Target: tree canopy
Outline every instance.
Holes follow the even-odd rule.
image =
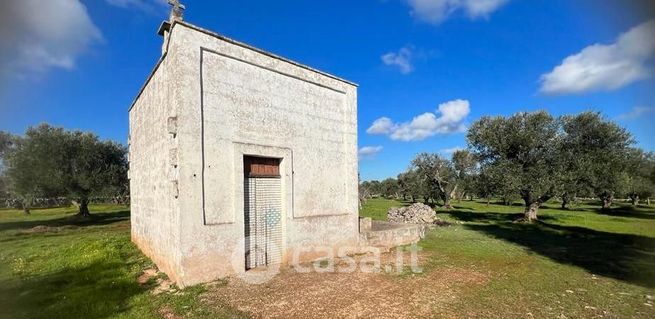
[[[10,191],[22,200],[24,209],[28,212],[31,202],[37,197],[67,196],[79,202],[79,215],[89,216],[88,204],[90,197],[124,192],[127,187],[127,152],[125,147],[117,143],[109,141],[101,141],[95,134],[78,131],[68,131],[62,128],[44,124],[28,129],[23,137],[13,137],[12,147],[6,147],[2,155]]]
[[[376,181],[366,182],[374,194],[394,195],[389,185],[395,185],[396,192],[404,197],[410,196],[413,202],[416,197],[422,197],[426,203],[430,200],[441,199],[445,208],[451,208],[451,199],[465,197],[470,193],[488,199],[498,197],[508,205],[521,198],[525,205],[523,220],[530,221],[537,219],[539,207],[552,198],[559,197],[562,201],[562,207],[566,208],[570,202],[579,197],[595,197],[600,200],[603,209],[609,209],[616,196],[628,196],[636,206],[641,198],[648,200],[655,192],[655,155],[634,147],[634,140],[629,132],[614,122],[604,118],[599,112],[585,112],[578,114],[555,117],[544,111],[519,113],[509,116],[482,117],[471,125],[467,134],[468,149],[455,152],[450,160],[439,154],[425,152],[417,154],[406,171],[398,175],[397,180],[387,179],[381,183]]]
[[[627,162],[630,146],[635,142],[629,132],[615,123],[604,119],[599,112],[585,112],[577,115],[563,116],[561,121],[564,134],[562,151],[560,153],[560,158],[565,161],[563,169],[570,175],[573,182],[569,184],[569,188],[576,189],[587,188],[603,201],[603,208],[609,208],[616,194],[622,191],[625,185]]]
[[[480,160],[481,166],[497,173],[492,175],[494,179],[510,178],[515,180],[517,187],[516,191],[525,203],[525,219],[530,221],[537,218],[537,212],[540,205],[555,195],[558,184],[558,151],[560,147],[559,121],[545,111],[530,113],[518,113],[509,117],[483,117],[472,125],[467,134],[467,140],[472,151]]]

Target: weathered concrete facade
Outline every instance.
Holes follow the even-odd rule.
[[[306,253],[301,258],[311,258],[310,247],[358,246],[357,145],[357,90],[354,84],[248,46],[180,21],[174,21],[166,31],[162,58],[130,109],[130,180],[132,208],[132,239],[164,271],[181,286],[213,280],[245,270],[245,260],[234,257],[244,238],[244,156],[258,156],[280,159],[282,206],[283,262],[288,262],[292,251],[301,247]]]

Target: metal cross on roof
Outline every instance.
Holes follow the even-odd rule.
[[[179,0],[168,0],[168,4],[172,6],[170,16],[171,21],[174,20],[183,20],[183,12],[185,9],[185,5],[181,4]]]

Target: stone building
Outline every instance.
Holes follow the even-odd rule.
[[[129,109],[129,142],[132,240],[171,278],[182,286],[208,281],[256,268],[288,263],[295,249],[303,248],[302,260],[312,258],[311,247],[329,247],[354,246],[358,244],[357,88],[355,84],[198,27],[183,21],[179,4],[173,8],[170,20],[163,23],[159,31],[163,38],[162,55]]]

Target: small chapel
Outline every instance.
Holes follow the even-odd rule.
[[[184,7],[177,1],[170,1],[172,8],[169,19],[161,24],[158,34],[163,38],[161,55],[129,109],[129,164],[132,240],[160,269],[181,286],[205,282],[262,267],[288,263],[295,248],[310,252],[312,247],[357,246],[358,239],[357,85],[351,82],[193,25],[183,20]],[[311,253],[300,256],[310,260]]]

